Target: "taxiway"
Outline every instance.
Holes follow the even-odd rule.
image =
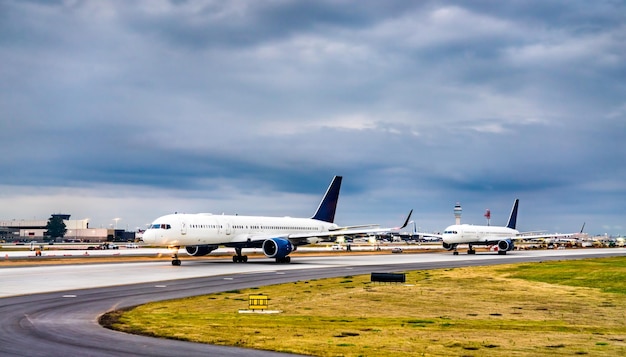
[[[4,298],[0,298],[0,356],[168,356],[179,355],[192,356],[209,355],[232,356],[277,356],[283,354],[152,338],[132,335],[104,329],[97,322],[98,316],[109,311],[154,301],[317,278],[385,272],[465,266],[626,255],[626,249],[573,249],[548,251],[517,251],[504,256],[490,253],[454,256],[448,253],[364,255],[345,255],[329,257],[299,257],[290,264],[277,264],[267,258],[252,259],[246,264],[235,264],[226,259],[185,261],[182,266],[176,267],[167,262],[52,266],[0,269],[0,278]]]

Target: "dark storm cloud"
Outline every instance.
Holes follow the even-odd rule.
[[[138,191],[137,196],[187,197],[215,198],[214,204],[228,206],[236,196],[241,206],[271,209],[264,202],[280,194],[318,195],[335,173],[345,176],[345,211],[376,222],[379,214],[416,207],[416,216],[430,218],[433,228],[446,225],[450,206],[459,199],[480,218],[482,201],[505,212],[518,194],[529,209],[527,220],[550,230],[553,221],[577,221],[581,215],[604,217],[595,227],[610,227],[616,234],[624,224],[626,189],[621,179],[625,174],[626,58],[626,9],[622,2],[516,1],[497,3],[490,1],[361,2],[307,1],[159,1],[137,2],[99,1],[6,1],[0,5],[0,126],[1,166],[13,168],[0,172],[0,184],[21,189],[67,188],[105,190],[118,186]],[[568,215],[545,218],[529,212],[533,205],[564,211]],[[160,213],[141,206],[149,217]],[[350,203],[358,197],[366,204]]]

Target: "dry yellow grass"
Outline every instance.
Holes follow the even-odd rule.
[[[610,356],[626,355],[626,332],[625,321],[626,295],[606,293],[594,288],[565,286],[510,278],[510,266],[408,272],[406,285],[382,285],[369,282],[369,276],[346,277],[321,280],[313,280],[144,305],[123,314],[116,327],[128,331],[193,341],[323,356],[423,356],[508,356],[575,355]],[[277,315],[239,314],[238,310],[247,308],[248,294],[264,293],[270,296],[270,308],[284,311]]]

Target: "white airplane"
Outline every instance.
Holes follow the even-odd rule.
[[[442,235],[443,245],[444,249],[453,250],[453,255],[458,255],[457,246],[460,244],[469,244],[468,254],[475,254],[474,245],[497,245],[498,249],[498,254],[504,255],[508,251],[514,250],[514,240],[562,237],[569,236],[572,234],[543,234],[537,235],[523,234],[516,230],[516,225],[519,201],[517,198],[515,201],[506,226],[481,226],[464,224],[460,225],[452,225],[446,228]]]
[[[380,228],[376,225],[365,225],[341,227],[333,223],[342,179],[342,176],[335,176],[327,190],[314,215],[310,218],[272,217],[228,215],[214,215],[206,213],[192,214],[171,214],[157,218],[143,234],[143,240],[147,245],[164,246],[174,250],[171,264],[177,266],[181,264],[177,250],[184,246],[186,251],[190,256],[205,256],[220,246],[235,247],[236,254],[232,262],[241,263],[247,262],[247,256],[242,254],[242,248],[262,248],[263,253],[270,258],[275,258],[277,263],[290,263],[289,254],[296,250],[297,246],[310,244],[325,240],[332,240],[342,236],[357,236],[402,229],[407,225],[411,215],[412,209],[402,227],[394,228]]]

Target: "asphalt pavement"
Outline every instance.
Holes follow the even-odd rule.
[[[518,251],[502,256],[490,253],[454,256],[448,253],[366,255],[322,257],[301,257],[291,264],[277,264],[268,259],[255,259],[246,264],[235,264],[228,260],[187,261],[177,268],[166,262],[81,265],[14,268],[0,268],[0,277],[4,298],[0,298],[0,355],[5,356],[198,356],[284,356],[279,353],[168,340],[132,335],[106,329],[98,325],[98,317],[106,312],[149,302],[294,281],[337,276],[436,268],[584,258],[626,255],[626,249],[590,249],[551,251]],[[40,287],[36,289],[26,288],[32,285]],[[4,288],[8,281],[10,288]]]

